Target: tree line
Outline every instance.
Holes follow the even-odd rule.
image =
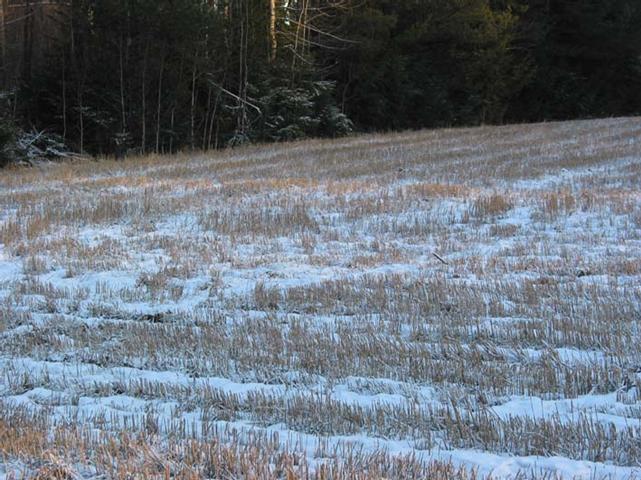
[[[634,114],[641,113],[641,3],[636,0],[331,0],[73,0],[49,20],[59,27],[37,66],[24,53],[12,88],[0,94],[1,112],[19,126],[46,131],[77,151],[98,154],[172,152],[182,149],[209,149],[255,141],[279,141],[314,136],[339,136],[351,132],[502,123]]]

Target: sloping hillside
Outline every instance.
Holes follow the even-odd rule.
[[[87,478],[139,476],[146,478],[425,478],[468,478],[472,471],[502,479],[522,472],[537,478],[628,478],[641,475],[641,119],[631,118],[548,124],[417,132],[255,147],[218,153],[56,165],[0,172],[0,372],[0,477],[56,474]]]

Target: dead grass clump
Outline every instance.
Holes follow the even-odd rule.
[[[36,255],[32,255],[27,258],[23,265],[23,270],[25,274],[38,275],[47,272],[49,268],[47,259],[41,256]]]
[[[44,456],[48,457],[44,465],[38,467],[33,475],[29,475],[27,480],[76,480],[82,478],[75,470],[63,460],[51,453]]]
[[[0,243],[6,246],[11,246],[18,242],[21,238],[22,234],[22,223],[16,218],[11,218],[0,224]]]
[[[492,237],[506,238],[515,237],[519,229],[519,225],[509,224],[495,224],[490,226],[489,234],[491,238]]]
[[[619,430],[613,425],[603,425],[595,416],[582,414],[577,421],[565,422],[558,416],[542,419],[533,419],[529,417],[513,417],[503,420],[497,420],[496,416],[483,412],[473,416],[469,424],[448,430],[454,445],[487,449],[497,449],[516,455],[538,455],[545,456],[560,455],[579,460],[587,460],[595,462],[613,462],[619,465],[636,466],[641,458],[641,447],[637,440],[640,433],[638,426],[630,426]]]
[[[254,305],[257,310],[269,311],[278,309],[282,299],[280,290],[274,286],[268,286],[263,282],[259,280],[254,287],[253,293]]]
[[[51,231],[53,224],[53,220],[49,214],[47,212],[43,213],[37,213],[32,215],[26,213],[18,214],[18,218],[23,218],[22,222],[24,226],[24,236],[27,241],[31,241]]]
[[[298,234],[319,232],[319,226],[304,202],[296,202],[282,207],[259,206],[238,210],[216,210],[203,212],[198,214],[198,223],[204,231],[235,237],[281,237]]]
[[[0,404],[0,453],[4,458],[11,457],[23,459],[33,459],[41,457],[48,447],[48,422],[44,416],[35,414],[23,408],[8,407],[4,404]]]
[[[469,210],[471,217],[478,219],[485,219],[497,217],[505,214],[515,206],[512,201],[507,195],[496,193],[480,196],[474,200]]]
[[[398,194],[402,201],[439,199],[446,198],[464,198],[470,194],[470,188],[464,185],[458,184],[426,183],[414,183],[400,188]]]
[[[572,192],[568,190],[556,191],[558,192],[545,193],[541,201],[540,209],[544,218],[549,221],[555,220],[561,216],[567,216],[574,212],[577,207],[577,202]]]
[[[28,459],[25,478],[32,480],[65,480],[81,478],[80,474],[69,465],[80,465],[108,478],[138,478],[161,479],[250,478],[268,480],[280,478],[324,480],[385,478],[403,480],[428,478],[454,480],[476,480],[476,471],[455,467],[451,463],[437,462],[424,462],[412,454],[395,456],[379,451],[368,453],[346,444],[329,445],[320,440],[315,450],[316,467],[311,469],[305,453],[296,451],[296,444],[283,450],[277,434],[266,435],[259,432],[244,434],[231,430],[218,431],[216,436],[225,440],[213,439],[202,441],[173,438],[161,443],[155,436],[125,432],[117,432],[92,435],[85,431],[71,431],[59,426],[49,440],[38,422],[33,423],[29,417],[21,417],[17,410],[2,412],[11,415],[12,422],[0,421],[0,452],[5,460]]]

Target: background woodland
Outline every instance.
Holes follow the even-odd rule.
[[[100,156],[217,148],[249,142],[278,141],[321,136],[339,136],[355,131],[380,131],[466,125],[493,124],[640,114],[641,110],[641,3],[633,0],[222,0],[82,0],[52,2],[2,0],[2,63],[0,67],[0,141],[6,159],[18,132],[35,132],[33,142],[48,138],[44,152],[63,148]]]

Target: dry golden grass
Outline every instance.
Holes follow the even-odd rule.
[[[0,454],[17,478],[167,478],[483,478],[490,471],[462,469],[431,457],[454,447],[519,456],[564,457],[626,467],[635,474],[641,466],[640,430],[641,354],[641,119],[630,118],[361,136],[339,140],[253,146],[221,152],[78,162],[2,171],[0,187]],[[513,417],[498,417],[494,409],[522,396],[549,401],[560,410],[539,418],[529,410]],[[526,468],[516,478],[556,478]],[[407,455],[383,451],[395,441],[407,446]],[[382,447],[368,450],[352,438],[368,438]],[[580,403],[590,394],[600,402],[597,410]],[[304,445],[312,437],[314,452]]]
[[[234,432],[226,432],[230,440],[224,444],[217,441],[172,440],[164,444],[146,433],[137,434],[124,432],[96,436],[87,431],[73,429],[55,428],[51,434],[45,419],[29,417],[29,413],[5,409],[0,420],[0,458],[24,459],[22,468],[9,474],[8,478],[36,480],[69,480],[83,478],[82,470],[113,479],[129,479],[133,478],[166,480],[172,478],[186,480],[242,478],[261,480],[276,479],[299,480],[315,480],[388,478],[392,479],[475,480],[479,478],[474,470],[454,467],[451,463],[437,462],[422,463],[410,455],[391,456],[383,452],[364,454],[347,446],[342,448],[341,456],[345,461],[338,461],[337,453],[320,441],[315,449],[315,457],[329,459],[315,469],[311,469],[305,457],[281,450],[277,436],[252,435],[243,439]],[[83,467],[73,467],[79,462],[83,463]]]

